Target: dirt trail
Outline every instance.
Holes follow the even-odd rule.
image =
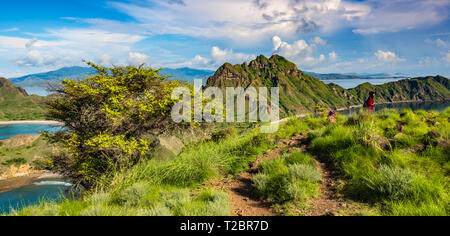
[[[260,200],[257,196],[254,188],[252,184],[252,176],[257,173],[260,162],[267,160],[274,159],[280,156],[283,151],[289,149],[290,152],[300,149],[301,140],[305,139],[305,135],[299,134],[289,139],[281,140],[275,149],[271,150],[267,153],[259,157],[256,161],[252,163],[249,170],[240,174],[235,178],[229,175],[229,177],[210,184],[212,187],[227,191],[230,195],[230,201],[233,207],[232,212],[232,216],[275,216],[280,215],[272,209],[270,203]]]
[[[321,196],[317,198],[311,200],[307,202],[311,209],[304,214],[307,216],[340,216],[339,212],[344,210],[348,207],[344,200],[338,194],[337,185],[337,181],[335,175],[331,169],[325,163],[317,161],[317,165],[316,166],[318,170],[322,175],[322,182],[320,188]]]

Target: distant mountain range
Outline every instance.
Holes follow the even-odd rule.
[[[400,79],[409,78],[409,76],[401,73],[396,73],[392,75],[387,73],[369,74],[357,74],[353,73],[347,74],[331,73],[327,74],[323,74],[312,72],[306,72],[305,70],[305,73],[321,80],[332,80],[347,79],[345,80],[352,79],[360,79],[364,80],[379,79]]]
[[[33,74],[17,78],[12,78],[9,80],[15,84],[15,85],[26,88],[35,87],[46,87],[48,83],[58,83],[65,79],[81,79],[89,76],[96,73],[96,69],[89,67],[81,67],[75,66],[73,67],[65,67],[55,71],[46,72],[46,73]],[[188,82],[192,82],[196,79],[200,79],[205,80],[214,73],[214,71],[194,69],[188,68],[180,68],[176,69],[163,69],[160,74],[167,75],[172,75],[171,79],[176,79]]]

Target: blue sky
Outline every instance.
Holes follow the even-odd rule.
[[[82,59],[105,65],[139,64],[144,62],[154,67],[188,67],[204,69],[215,69],[225,62],[238,63],[251,60],[261,53],[267,56],[277,53],[293,61],[303,70],[325,73],[402,73],[414,76],[439,74],[450,77],[450,0],[368,0],[362,1],[340,0],[143,0],[73,0],[16,0],[3,2],[0,22],[0,76],[11,77],[52,70],[65,66],[82,65]]]

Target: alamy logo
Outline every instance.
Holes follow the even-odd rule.
[[[183,87],[176,88],[172,93],[172,99],[179,100],[172,110],[172,118],[175,123],[188,122],[219,122],[217,123],[226,122],[232,123],[237,122],[241,123],[248,122],[262,122],[261,132],[266,133],[272,133],[278,131],[279,121],[279,87],[271,88],[270,95],[267,87],[261,87],[257,88],[253,87],[244,88],[240,87],[228,87],[223,89],[216,87],[209,87],[202,91],[202,80],[195,80],[194,89]]]

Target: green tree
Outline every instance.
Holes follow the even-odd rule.
[[[159,71],[142,65],[138,67],[117,67],[107,68],[88,62],[87,64],[97,69],[98,73],[79,81],[71,80],[64,80],[61,86],[55,89],[56,94],[48,103],[49,107],[48,118],[63,122],[68,130],[54,134],[45,134],[51,142],[60,143],[65,147],[64,151],[52,157],[50,163],[51,168],[67,175],[86,187],[93,187],[100,182],[107,183],[109,178],[116,171],[131,167],[144,158],[150,158],[154,145],[152,137],[167,130],[167,127],[180,127],[184,124],[174,124],[171,118],[171,107],[179,101],[171,99],[172,90],[180,86],[188,86],[187,84],[177,81],[169,81],[167,76],[160,75]]]

